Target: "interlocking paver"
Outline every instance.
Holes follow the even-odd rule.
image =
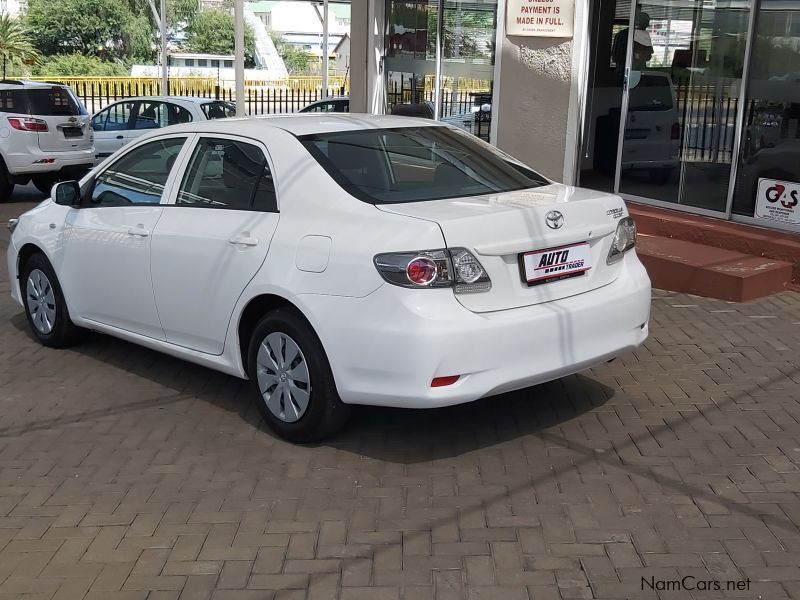
[[[681,597],[798,598],[800,539],[800,295],[791,292],[740,305],[655,291],[649,341],[641,348],[579,375],[469,405],[428,412],[359,408],[349,429],[323,444],[299,448],[271,436],[250,404],[247,383],[106,337],[92,334],[81,346],[59,352],[41,347],[29,336],[23,314],[9,302],[7,273],[0,267],[0,598],[119,600],[465,599],[655,598],[655,592],[642,588],[642,577],[668,580],[688,576],[751,581],[751,590],[727,594],[685,594]],[[29,203],[0,204],[1,221],[28,208]],[[4,250],[9,234],[0,230],[0,250]]]

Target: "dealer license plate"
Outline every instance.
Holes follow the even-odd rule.
[[[589,243],[583,243],[529,252],[520,255],[521,270],[523,279],[529,286],[541,284],[582,275],[591,268],[591,256]]]

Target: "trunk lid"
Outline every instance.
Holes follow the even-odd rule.
[[[467,247],[481,263],[492,281],[492,289],[486,293],[457,294],[458,300],[467,308],[475,312],[487,312],[514,308],[546,302],[586,292],[611,283],[619,274],[620,264],[607,265],[606,261],[619,219],[628,215],[624,202],[619,196],[558,184],[551,184],[543,187],[505,193],[453,199],[377,205],[380,210],[435,222],[441,227],[447,247]],[[563,248],[584,243],[588,244],[589,269],[583,273],[570,278],[528,286],[520,258],[526,252]],[[547,214],[558,211],[564,217],[561,228],[551,228],[547,223]]]

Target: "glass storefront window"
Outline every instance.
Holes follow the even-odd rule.
[[[629,41],[628,30],[621,31],[630,52],[630,74],[628,86],[628,106],[622,144],[619,191],[626,194],[722,212],[726,210],[738,110],[750,7],[748,1],[683,0],[666,4],[658,0],[639,0],[635,7],[633,39]]]
[[[747,86],[746,109],[732,210],[734,214],[758,218],[766,226],[778,222],[800,230],[800,193],[790,185],[795,182],[800,189],[800,6],[793,0],[763,0],[757,15]]]
[[[488,140],[491,121],[491,95],[494,65],[497,0],[428,0],[424,2],[410,2],[398,0],[386,0],[386,54],[385,59],[387,107],[389,113],[428,118],[436,118],[462,128]]]

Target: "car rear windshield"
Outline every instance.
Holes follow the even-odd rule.
[[[363,201],[376,204],[424,201],[507,192],[546,185],[547,180],[531,170],[513,161],[499,151],[468,134],[447,127],[424,126],[415,127],[338,132],[300,136],[300,141],[342,188]]]
[[[68,88],[57,86],[49,88],[19,89],[10,89],[0,90],[0,112],[44,116],[74,116],[86,114],[85,110]]]

